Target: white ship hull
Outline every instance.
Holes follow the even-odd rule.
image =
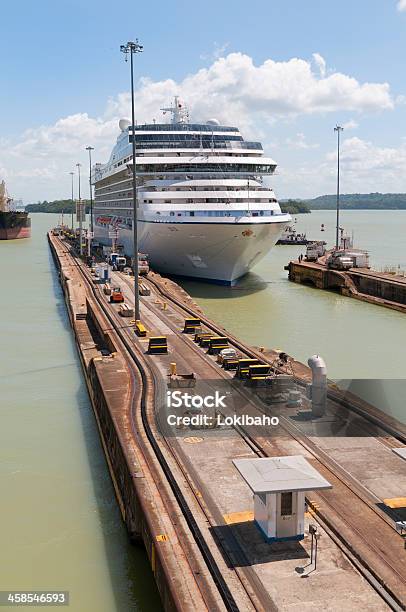
[[[250,271],[270,250],[276,243],[291,218],[282,219],[266,223],[248,223],[240,222],[232,224],[228,223],[162,223],[139,221],[139,251],[148,254],[151,266],[154,270],[167,274],[194,278],[229,285]],[[132,230],[120,228],[118,241],[127,256],[132,256],[133,252]],[[95,225],[95,238],[104,245],[112,245],[106,228]]]

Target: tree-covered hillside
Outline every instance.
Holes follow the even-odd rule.
[[[406,209],[406,194],[386,193],[387,194],[377,193],[372,193],[368,194],[342,194],[340,197],[340,206],[344,209]],[[305,202],[312,210],[321,209],[332,209],[336,208],[336,194],[320,196],[310,200],[305,200]]]
[[[30,213],[37,212],[62,213],[62,211],[67,214],[70,214],[72,211],[72,202],[69,198],[69,200],[56,200],[51,202],[45,201],[26,205],[25,210]],[[89,201],[83,200],[86,204],[86,212],[89,212]],[[75,203],[73,206],[73,210],[75,213]]]
[[[280,207],[283,212],[287,212],[291,214],[309,213],[311,212],[310,208],[307,203],[301,200],[296,200],[291,199],[287,200],[280,201]]]

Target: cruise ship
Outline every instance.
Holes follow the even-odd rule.
[[[126,255],[133,256],[132,223],[132,139],[135,138],[136,152],[137,207],[139,251],[148,254],[152,268],[163,273],[231,285],[248,272],[269,252],[291,220],[290,215],[282,213],[273,189],[264,184],[264,177],[273,176],[277,162],[264,155],[261,143],[244,140],[238,128],[222,125],[214,118],[204,123],[191,123],[184,103],[176,96],[174,103],[161,111],[171,114],[170,123],[132,124],[123,118],[119,123],[120,132],[108,163],[95,165],[92,170],[92,181],[95,187],[94,224],[94,239],[104,245],[111,245],[114,235]]]

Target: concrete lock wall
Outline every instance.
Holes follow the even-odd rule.
[[[122,511],[123,516],[130,538],[139,542],[142,538],[142,526],[140,518],[141,514],[138,499],[133,485],[131,471],[123,452],[123,449],[103,392],[100,380],[100,375],[98,371],[98,362],[92,361],[89,368],[89,379],[93,394],[94,407],[97,413],[110,460],[113,468],[121,499]]]
[[[358,276],[357,274],[350,274],[359,292],[376,297],[377,297],[402,304],[406,304],[406,284],[402,284],[369,277]]]
[[[326,288],[326,283],[325,274],[322,269],[300,266],[292,262],[289,265],[289,279],[294,282],[305,284],[311,284],[317,288],[322,289]]]

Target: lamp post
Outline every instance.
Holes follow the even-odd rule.
[[[91,171],[92,163],[91,156],[91,152],[95,149],[89,145],[86,149],[89,154],[89,180],[90,202],[90,237],[88,237],[88,256],[91,257],[91,241],[93,237],[93,201],[92,192]]]
[[[70,172],[71,178],[71,202],[72,206],[71,219],[71,227],[72,233],[73,235],[74,221],[74,172],[72,171]]]
[[[79,224],[79,229],[80,251],[80,255],[81,257],[83,253],[82,238],[82,215],[81,194],[81,177],[80,170],[81,164],[77,162],[76,166],[78,170],[78,202]]]
[[[334,129],[337,133],[337,185],[336,208],[336,249],[339,250],[339,231],[340,225],[339,221],[340,213],[340,133],[344,128],[338,125]]]
[[[140,319],[139,297],[138,276],[138,232],[137,223],[138,219],[137,210],[137,193],[136,168],[135,126],[134,93],[133,59],[133,55],[143,51],[143,46],[138,43],[138,38],[133,42],[127,42],[127,44],[120,46],[120,51],[125,54],[125,61],[128,61],[128,53],[130,56],[131,90],[132,133],[132,146],[133,168],[132,174],[133,186],[133,252],[134,292],[134,317],[135,321]]]

